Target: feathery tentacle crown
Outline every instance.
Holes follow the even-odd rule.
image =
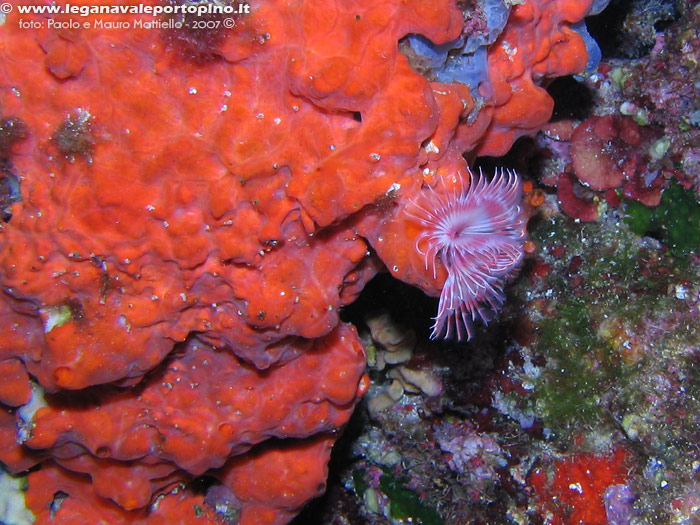
[[[526,221],[520,203],[522,193],[520,179],[515,171],[498,169],[490,183],[481,172],[476,176],[469,171],[469,184],[467,188],[462,187],[443,194],[431,188],[406,212],[421,223],[423,230],[416,239],[416,248],[424,257],[426,270],[432,266],[434,277],[437,273],[438,257],[446,269],[448,276],[442,291],[431,337],[470,339],[473,331],[472,323],[479,318],[486,324],[503,304],[503,289],[506,279],[512,276],[523,257]]]

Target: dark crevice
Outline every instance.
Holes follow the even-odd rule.
[[[640,58],[649,54],[655,43],[656,34],[663,31],[671,24],[679,18],[679,11],[674,0],[612,0],[606,9],[597,16],[588,17],[586,21],[589,32],[598,43],[605,58]]]
[[[364,327],[364,318],[369,313],[380,310],[387,310],[393,319],[400,320],[402,324],[414,328],[419,338],[425,340],[429,339],[432,323],[432,317],[436,316],[438,299],[426,296],[423,292],[414,287],[396,279],[388,273],[381,273],[372,279],[365,287],[356,301],[341,310],[340,315],[342,320],[353,324],[358,327]]]

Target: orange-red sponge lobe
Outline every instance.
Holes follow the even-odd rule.
[[[95,521],[167,523],[192,517],[215,520],[212,500],[223,501],[244,523],[284,523],[324,487],[329,449],[367,386],[363,349],[354,329],[340,322],[337,314],[384,265],[396,276],[437,296],[448,276],[442,267],[428,270],[414,245],[422,226],[402,211],[427,186],[467,169],[463,154],[495,154],[506,151],[518,136],[536,131],[549,117],[553,103],[539,84],[544,78],[580,71],[587,61],[578,35],[567,28],[585,14],[588,1],[548,0],[529,0],[513,9],[508,25],[488,50],[488,69],[493,91],[478,102],[464,84],[432,82],[413,68],[398,44],[407,34],[419,34],[438,44],[459,38],[466,15],[450,0],[307,1],[250,1],[250,14],[236,15],[233,27],[216,31],[174,32],[166,25],[178,17],[111,13],[98,15],[9,13],[0,27],[0,201],[3,222],[0,226],[0,401],[2,412],[0,459],[13,472],[43,464],[29,475],[27,502],[39,519],[67,523]],[[177,484],[206,473],[223,486],[207,500]],[[69,2],[40,0],[32,6],[64,6]],[[112,4],[129,10],[136,2],[119,0]]]

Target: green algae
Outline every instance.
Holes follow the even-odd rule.
[[[352,477],[355,491],[357,495],[361,498],[363,497],[366,490],[367,490],[368,486],[365,476],[364,471],[363,471],[357,469],[352,471]]]
[[[668,464],[680,464],[680,457],[689,456],[684,436],[697,435],[699,418],[685,417],[679,424],[670,425],[662,420],[665,410],[678,404],[672,399],[665,399],[658,390],[659,377],[672,377],[671,382],[682,385],[676,397],[683,401],[678,406],[697,407],[700,399],[700,378],[697,354],[687,355],[688,348],[697,348],[699,338],[690,313],[684,314],[684,303],[693,300],[700,272],[685,255],[698,244],[700,208],[693,194],[674,183],[665,194],[661,206],[649,209],[634,202],[623,225],[613,213],[606,213],[595,223],[580,224],[559,215],[536,221],[530,236],[541,246],[537,258],[551,269],[537,279],[525,282],[523,291],[533,307],[529,315],[535,324],[532,351],[547,360],[536,380],[529,404],[551,434],[566,439],[586,432],[607,435],[622,430],[631,439]],[[667,253],[638,237],[653,230],[669,246]],[[551,250],[560,245],[564,250]]]
[[[564,242],[567,248],[570,253],[578,253],[584,249],[577,231],[573,229],[569,218],[559,215],[543,220],[534,221],[534,228],[531,229],[530,234],[533,240],[540,246],[546,246],[555,242]]]
[[[413,491],[409,489],[386,468],[382,468],[383,473],[379,480],[379,489],[384,492],[389,501],[389,508],[391,519],[395,521],[398,520],[425,525],[442,525],[443,521],[438,513],[432,508],[424,504]],[[352,473],[352,478],[355,492],[361,500],[370,488],[365,470],[355,469]]]
[[[560,244],[566,247],[566,256],[557,258],[547,256],[546,261],[553,266],[541,288],[550,290],[548,299],[551,309],[537,324],[537,338],[533,350],[547,359],[547,364],[534,390],[536,411],[553,434],[563,436],[579,433],[582,428],[614,423],[604,400],[609,392],[617,389],[638,366],[625,366],[619,350],[607,336],[604,326],[610,319],[620,320],[629,333],[641,325],[651,309],[657,308],[665,296],[668,281],[643,270],[655,256],[643,248],[636,235],[606,223],[577,224],[565,217],[557,216],[539,223],[532,236],[543,247]],[[579,269],[570,275],[569,264],[577,256],[582,262]],[[581,284],[575,287],[570,279],[575,275],[580,276]]]
[[[380,489],[386,494],[390,501],[390,514],[393,520],[405,520],[411,523],[419,523],[423,525],[442,525],[443,521],[435,510],[423,504],[416,494],[393,476],[386,472],[380,477],[379,484]]]
[[[674,257],[683,257],[692,252],[696,252],[700,244],[700,203],[693,192],[685,189],[677,182],[673,182],[663,193],[659,206],[651,208],[635,201],[626,201],[626,214],[625,221],[632,231],[639,236],[650,235],[656,236],[666,245]]]
[[[591,425],[605,418],[601,400],[606,388],[619,378],[621,371],[618,357],[609,344],[597,336],[593,319],[589,316],[587,303],[580,299],[571,297],[559,305],[554,316],[542,321],[540,325],[540,337],[535,349],[546,356],[550,363],[536,391],[538,411],[542,414],[547,427],[556,434],[566,434],[570,430],[579,430],[581,425]]]

